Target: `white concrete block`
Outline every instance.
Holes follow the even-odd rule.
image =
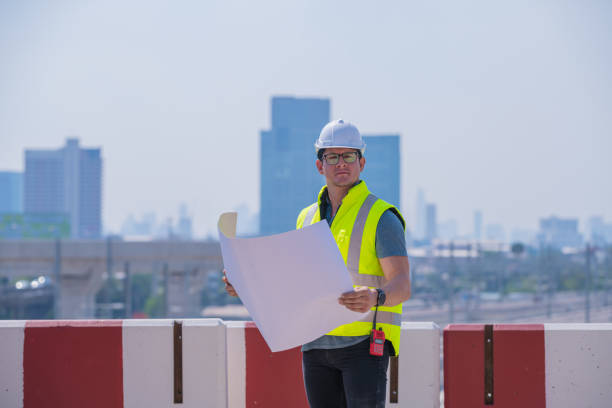
[[[124,320],[123,332],[124,408],[148,407],[166,407],[173,406],[174,387],[173,340],[173,320]],[[182,322],[183,384],[183,400],[182,407],[226,407],[226,348],[225,327],[220,319],[176,319]]]
[[[226,327],[220,319],[183,319],[183,392],[184,400],[183,407],[227,407],[226,344]]]
[[[245,328],[246,321],[226,321],[227,345],[227,399],[229,408],[244,408],[246,405],[246,363]]]
[[[124,408],[159,407],[168,407],[173,405],[173,341],[172,320],[123,320],[123,378]]]
[[[173,320],[163,320],[125,320],[123,324],[123,384],[124,408],[151,407],[174,407],[174,353]],[[183,400],[182,407],[223,407],[227,405],[226,380],[226,345],[225,326],[220,319],[175,319],[182,322],[183,344]]]
[[[546,395],[547,407],[560,407],[603,408],[612,406],[612,324],[545,324],[546,370]]]
[[[432,407],[439,408],[440,404],[440,331],[439,326],[432,322],[402,322],[399,360],[398,381],[398,404],[389,402],[389,387],[387,384],[387,407]]]
[[[4,321],[0,321],[0,407],[12,407],[23,408],[23,363],[24,333],[25,321],[15,321],[8,320]]]

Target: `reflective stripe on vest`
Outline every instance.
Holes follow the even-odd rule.
[[[402,318],[401,314],[387,311],[382,311],[378,310],[376,317],[376,323],[384,323],[399,326],[401,326],[401,318]],[[362,318],[358,321],[367,322],[373,322],[374,316],[374,311],[370,311]]]
[[[378,199],[375,195],[369,194],[359,210],[351,233],[351,237],[348,249],[346,265],[354,284],[358,285],[374,287],[382,287],[386,282],[385,276],[359,274],[359,264],[363,235],[367,218],[373,205]]]
[[[359,274],[359,261],[364,230],[369,213],[372,207],[378,199],[375,195],[369,194],[359,210],[352,230],[348,251],[346,265],[352,280],[355,285],[374,287],[382,287],[388,282],[384,276],[363,274]],[[303,223],[304,226],[311,225],[316,213],[319,208],[318,203],[314,203],[308,210]]]

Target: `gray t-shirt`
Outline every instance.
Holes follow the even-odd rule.
[[[388,209],[382,215],[377,226],[375,244],[378,259],[390,256],[407,256],[405,238],[403,224],[399,217],[392,209]],[[338,336],[324,335],[302,346],[302,352],[314,349],[330,349],[346,347],[359,343],[369,337],[368,335],[360,336]],[[322,201],[322,210],[329,225],[331,226],[333,219],[331,215],[331,206],[327,194],[325,194]]]

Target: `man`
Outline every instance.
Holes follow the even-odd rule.
[[[317,154],[316,169],[326,178],[326,184],[319,193],[317,202],[302,210],[298,217],[297,229],[324,219],[327,221],[352,278],[355,290],[340,295],[338,302],[352,311],[369,312],[364,319],[338,327],[327,334],[303,346],[303,370],[306,393],[311,407],[384,407],[386,394],[386,373],[390,355],[398,355],[399,349],[402,303],[410,297],[409,264],[405,245],[404,220],[396,208],[371,194],[366,185],[359,177],[365,166],[365,143],[356,127],[342,120],[329,122],[323,129],[315,145]],[[376,329],[382,329],[386,338],[381,355],[372,354],[370,348],[374,311],[376,309]],[[224,277],[227,292],[236,297],[235,290]]]

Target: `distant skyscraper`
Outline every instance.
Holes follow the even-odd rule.
[[[438,223],[438,228],[437,235],[442,239],[448,240],[452,240],[457,239],[458,233],[457,220],[451,219],[446,221]]]
[[[416,239],[424,239],[426,236],[427,216],[426,211],[426,206],[425,193],[420,187],[417,191],[416,203],[415,234]]]
[[[483,220],[482,211],[478,210],[477,210],[475,211],[474,212],[474,230],[473,234],[475,240],[481,240],[482,238],[482,230]]]
[[[185,204],[181,204],[179,211],[179,217],[176,230],[178,237],[184,240],[191,240],[193,236],[192,231],[192,219],[189,215],[187,210],[187,206]]]
[[[486,239],[494,241],[505,242],[506,238],[505,230],[501,224],[487,224],[485,229]]]
[[[23,173],[4,171],[0,173],[0,213],[23,213]]]
[[[71,237],[87,239],[100,238],[101,232],[102,158],[99,149],[83,149],[79,147],[78,139],[67,139],[66,147],[56,150],[25,150],[25,179],[24,183],[25,199],[25,212],[35,214],[66,214],[70,222]]]
[[[429,203],[426,206],[426,234],[425,238],[429,241],[438,237],[437,228],[437,209],[435,204]]]
[[[604,245],[607,243],[612,243],[612,223],[605,223],[602,216],[594,216],[589,218],[588,222],[589,232],[589,239],[592,244],[599,245]]]
[[[583,242],[582,237],[578,232],[578,219],[568,218],[569,219],[564,219],[553,216],[552,217],[540,219],[540,229],[538,237],[540,241],[544,244],[559,248],[564,247],[577,247],[581,246]]]
[[[365,156],[366,158],[366,165],[360,177],[367,183],[370,190],[378,197],[400,208],[400,146],[399,135],[381,135],[379,136],[363,136],[366,146]]]
[[[138,237],[138,239],[149,239],[153,237],[156,226],[156,214],[150,212],[137,219],[132,213],[124,221],[121,228],[121,234],[124,238],[131,239],[134,237]]]
[[[318,173],[314,163],[316,159],[314,144],[323,126],[330,121],[330,99],[295,98],[291,97],[273,97],[271,101],[271,130],[261,131],[260,234],[265,235],[283,232],[294,229],[297,216],[300,210],[315,201],[319,190],[326,182]]]

